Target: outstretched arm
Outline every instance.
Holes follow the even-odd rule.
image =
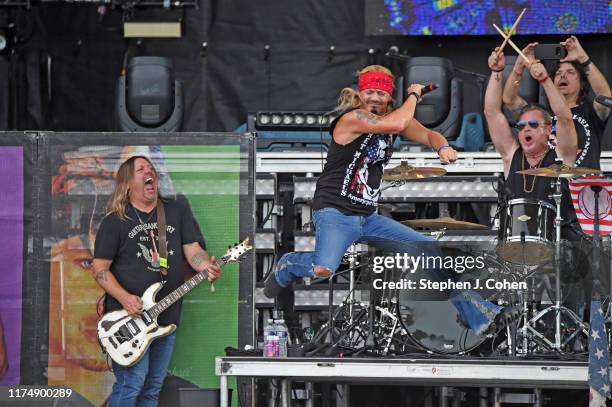
[[[445,137],[441,134],[425,127],[415,119],[412,119],[405,130],[399,134],[404,138],[432,148],[438,153],[439,158],[442,163],[447,164],[457,160],[457,153],[453,148],[449,146],[448,142]]]
[[[520,83],[522,74],[526,66],[526,63],[522,57],[517,58],[513,68],[508,77],[503,90],[503,102],[511,112],[517,115],[521,108],[527,104],[527,103],[519,94]],[[539,43],[535,42],[527,45],[522,51],[532,62],[535,58],[535,54],[534,50]]]
[[[492,140],[496,149],[502,157],[504,168],[504,173],[507,178],[513,154],[518,147],[518,143],[513,136],[508,122],[501,109],[502,99],[502,72],[505,65],[505,60],[504,55],[498,52],[498,47],[491,54],[488,59],[488,65],[492,72],[486,89],[484,103],[484,112],[489,132]]]

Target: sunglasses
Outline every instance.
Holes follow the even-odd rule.
[[[546,124],[546,122],[545,121],[541,121],[535,120],[531,119],[533,120],[524,121],[520,121],[516,123],[515,127],[520,131],[523,130],[528,124],[532,129],[536,129],[538,128],[540,124]]]

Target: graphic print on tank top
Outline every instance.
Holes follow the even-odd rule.
[[[571,108],[572,115],[578,138],[578,148],[575,162],[575,166],[580,167],[600,168],[600,162],[599,157],[601,152],[600,137],[604,124],[600,122],[591,104],[585,103]],[[551,149],[554,149],[557,143],[556,132],[556,126],[557,118],[553,115],[553,126],[552,131],[549,137],[549,145]]]
[[[382,165],[390,159],[392,154],[392,137],[388,135],[377,135],[369,134],[356,151],[350,164],[347,168],[341,191],[342,196],[348,197],[354,202],[369,206],[376,206],[380,192],[380,181],[382,173]],[[377,173],[373,178],[371,173],[374,169]],[[377,164],[380,168],[374,168]]]

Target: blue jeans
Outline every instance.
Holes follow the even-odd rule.
[[[167,336],[159,338],[153,341],[141,360],[133,366],[129,367],[124,367],[119,365],[114,362],[112,364],[116,381],[113,386],[111,397],[107,407],[154,407],[158,405],[158,399],[167,371],[173,351],[176,334],[175,332]]]
[[[276,264],[275,275],[277,282],[283,287],[289,286],[292,282],[305,277],[315,277],[313,268],[317,266],[336,272],[346,251],[351,244],[357,242],[366,242],[370,245],[399,253],[427,253],[431,255],[439,253],[434,245],[434,240],[394,220],[375,213],[365,216],[348,216],[334,208],[324,208],[313,211],[313,220],[316,232],[315,252],[294,252],[283,255]],[[447,294],[451,302],[457,309],[464,322],[478,334],[482,333],[489,325],[502,308],[488,301],[483,300],[477,293],[469,290],[449,290]],[[430,270],[433,278],[439,280],[445,280],[453,276],[448,270]]]

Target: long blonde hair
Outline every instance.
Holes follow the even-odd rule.
[[[148,157],[137,155],[131,157],[122,163],[117,171],[115,178],[115,188],[108,205],[108,214],[115,213],[122,219],[127,219],[128,218],[126,211],[129,200],[129,181],[133,178],[134,170],[135,160],[139,158],[146,160],[153,168],[157,176],[157,172]],[[161,199],[161,196],[158,188],[158,199]]]
[[[336,110],[340,112],[351,109],[357,109],[362,106],[362,102],[358,92],[354,89],[350,87],[346,87],[341,90]],[[382,72],[391,76],[394,82],[395,80],[393,73],[387,68],[380,65],[369,65],[354,74],[358,77],[363,73],[372,72]],[[388,113],[393,107],[393,102],[392,100],[387,108]]]

